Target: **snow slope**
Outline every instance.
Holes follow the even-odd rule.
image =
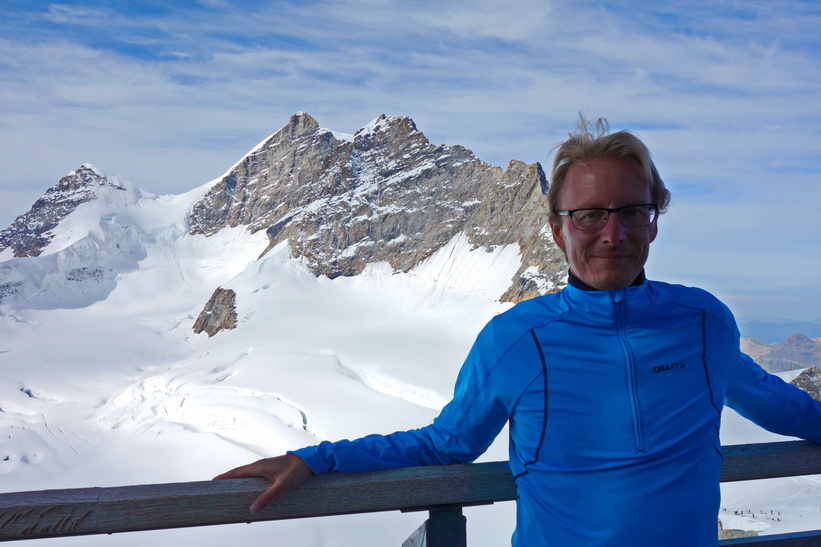
[[[25,286],[24,297],[0,310],[0,487],[3,491],[203,480],[235,465],[314,442],[425,425],[446,400],[466,348],[487,318],[505,308],[494,300],[518,266],[518,255],[508,249],[468,251],[466,239],[453,242],[416,271],[398,276],[377,263],[358,278],[316,279],[281,247],[256,260],[268,242],[264,235],[231,228],[209,238],[185,234],[183,216],[196,196],[168,196],[143,200],[138,207],[99,202],[84,204],[60,226],[58,237],[41,257],[2,261],[6,280],[13,273]],[[357,536],[361,545],[399,544],[421,523],[422,515],[387,515],[370,522],[367,516],[282,523],[275,529],[291,545],[344,545]],[[236,290],[240,327],[210,338],[192,333],[193,320],[218,285]],[[170,545],[181,532],[204,545],[224,544],[226,537],[269,535],[270,525],[131,534],[118,537],[118,544],[143,544],[151,533]],[[83,280],[65,278],[80,264],[106,271],[107,275]],[[494,272],[479,279],[465,279],[465,271],[489,262]],[[43,540],[48,543],[107,541],[103,538]]]
[[[180,196],[145,196],[135,203],[87,202],[59,226],[57,236],[42,257],[0,261],[0,280],[16,279],[25,287],[22,296],[0,308],[0,489],[10,491],[204,480],[234,466],[325,439],[351,438],[426,425],[448,399],[459,366],[474,337],[489,318],[509,307],[496,301],[520,264],[517,249],[471,250],[466,238],[458,237],[409,274],[394,274],[386,264],[371,264],[362,276],[351,278],[315,278],[282,245],[259,259],[267,243],[264,233],[251,234],[240,227],[209,237],[188,235],[184,223],[185,213],[209,185]],[[399,545],[424,520],[424,514],[383,514],[118,535],[116,545],[172,545],[183,540],[206,546],[250,542],[290,546]],[[725,486],[723,521],[733,527],[763,527],[766,533],[820,527],[821,485],[816,477]],[[513,503],[467,510],[471,547],[508,544],[514,521]],[[193,334],[191,325],[216,287],[232,288],[237,294],[238,328],[212,337]],[[726,443],[755,442],[776,438],[729,413],[724,430]],[[115,544],[106,536],[41,540],[43,545]],[[737,516],[734,510],[782,510],[781,523]],[[506,459],[506,441],[503,434],[484,459]],[[90,268],[101,275],[66,276],[79,268]]]

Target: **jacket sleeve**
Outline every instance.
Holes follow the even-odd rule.
[[[815,400],[806,392],[765,371],[747,355],[739,352],[739,360],[727,382],[726,403],[741,415],[773,433],[806,439],[821,444],[821,402]]]
[[[333,472],[354,472],[408,466],[471,462],[484,452],[504,426],[518,397],[516,384],[520,384],[519,380],[510,378],[510,370],[500,352],[497,337],[491,322],[480,334],[459,373],[454,392],[454,396],[431,425],[419,429],[397,432],[387,435],[371,435],[359,439],[327,442],[291,452],[302,458],[314,473]],[[504,354],[516,353],[515,347]]]
[[[706,356],[714,361],[723,379],[724,387],[724,403],[752,422],[773,433],[806,439],[821,444],[821,402],[816,401],[806,392],[765,371],[748,356],[739,350],[740,337],[735,320],[727,307],[712,296],[706,307],[706,322],[704,327]]]

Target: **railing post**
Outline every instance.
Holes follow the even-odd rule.
[[[462,507],[457,506],[438,508],[431,508],[429,512],[429,518],[403,543],[402,547],[467,547],[466,526],[466,518],[462,513]]]

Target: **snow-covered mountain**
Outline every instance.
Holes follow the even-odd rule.
[[[55,235],[53,231],[61,222],[81,205],[93,201],[123,206],[134,205],[142,198],[151,196],[140,191],[127,181],[119,177],[102,173],[91,165],[85,163],[81,168],[65,176],[32,206],[31,210],[19,216],[10,227],[0,232],[0,251],[10,249],[15,257],[30,256],[39,256]],[[67,244],[62,242],[63,248]]]
[[[506,171],[486,164],[461,146],[433,146],[408,118],[378,118],[347,139],[322,128],[307,114],[299,113],[282,129],[251,152],[197,203],[188,217],[192,233],[212,234],[227,226],[248,226],[252,232],[267,230],[269,249],[287,241],[292,256],[301,256],[314,274],[332,277],[360,274],[369,264],[386,262],[396,271],[408,272],[450,242],[462,238],[473,248],[493,249],[511,247],[523,257],[502,299],[516,301],[544,293],[562,284],[564,259],[550,238],[542,196],[548,185],[541,165],[511,161]]]
[[[563,285],[562,257],[549,238],[541,199],[546,183],[540,166],[512,162],[506,171],[487,165],[460,146],[432,146],[408,118],[379,118],[349,137],[323,129],[307,114],[297,114],[279,131],[261,143],[221,177],[183,195],[154,196],[141,191],[128,182],[87,164],[65,177],[0,237],[0,491],[202,480],[237,465],[325,439],[347,438],[426,425],[448,399],[460,363],[483,323],[519,300]],[[419,514],[384,514],[122,535],[117,545],[193,541],[204,546],[276,540],[284,546],[399,545],[425,518]],[[821,495],[821,480],[801,478],[727,491],[725,505],[738,509],[779,506],[783,521],[769,523],[768,533],[821,526],[817,509]],[[467,512],[471,546],[505,545],[514,526],[512,503]],[[723,435],[728,444],[780,439],[727,412]],[[483,459],[506,459],[506,439],[500,437]],[[105,537],[44,541],[63,544],[111,541]],[[726,514],[733,527],[760,526]]]
[[[516,301],[553,290],[563,284],[563,255],[551,241],[542,200],[547,183],[541,166],[512,161],[506,171],[486,164],[461,146],[432,146],[409,118],[378,118],[349,138],[322,128],[308,114],[298,113],[280,130],[251,151],[222,178],[205,186],[206,194],[187,204],[185,216],[173,223],[180,231],[211,236],[228,227],[243,227],[252,234],[264,232],[269,240],[264,253],[286,242],[292,257],[299,257],[314,274],[330,277],[359,275],[371,264],[388,263],[393,271],[407,273],[446,246],[507,250],[505,256],[516,254],[517,267],[507,281],[502,300]],[[104,176],[88,164],[64,178],[0,235],[0,257],[36,257],[45,252],[75,248],[86,263],[70,271],[60,268],[68,279],[93,277],[101,283],[102,297],[110,290],[111,276],[130,268],[129,258],[140,260],[144,241],[127,214],[108,215],[89,234],[85,244],[105,247],[106,235],[112,230],[128,231],[127,248],[116,248],[94,265],[76,239],[83,228],[68,230],[61,222],[95,203],[129,211],[129,205],[140,207],[158,198],[140,192],[118,177]],[[43,280],[24,277],[28,263],[16,262],[17,274],[1,287],[3,302],[18,306],[34,297],[26,292]],[[449,283],[472,283],[462,271],[450,274]],[[52,266],[35,261],[50,272]]]

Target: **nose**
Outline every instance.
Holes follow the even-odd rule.
[[[603,228],[601,229],[600,234],[604,242],[611,243],[617,243],[623,241],[626,235],[626,228],[619,218],[618,213],[611,212],[608,216],[607,220]]]

